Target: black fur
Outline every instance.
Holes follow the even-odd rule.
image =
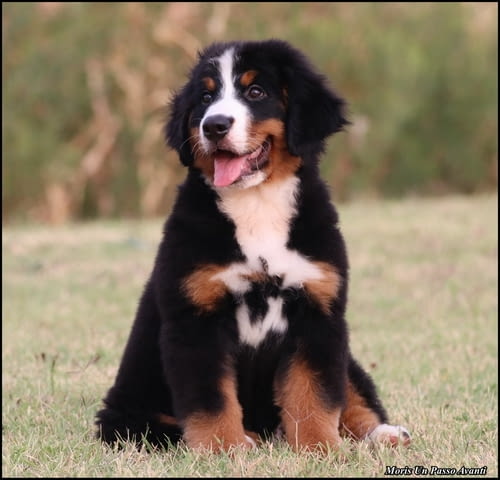
[[[186,84],[173,99],[165,133],[169,145],[177,151],[188,172],[166,225],[151,276],[145,288],[115,382],[104,400],[105,407],[97,415],[98,436],[110,444],[121,438],[130,438],[140,443],[143,437],[152,445],[166,445],[181,439],[183,421],[195,412],[217,413],[225,403],[218,388],[219,379],[229,370],[228,357],[232,360],[237,377],[239,401],[243,408],[245,428],[264,435],[270,435],[280,423],[280,409],[274,402],[274,384],[285,376],[290,360],[299,351],[313,371],[318,372],[326,406],[341,406],[345,404],[347,378],[351,382],[383,423],[388,419],[369,376],[354,360],[349,352],[347,327],[344,317],[347,298],[348,263],[345,245],[338,227],[337,213],[330,201],[328,190],[320,177],[317,164],[326,138],[346,126],[344,102],[312,67],[303,55],[285,42],[273,40],[264,42],[237,42],[213,45],[202,53]],[[230,46],[238,53],[241,70],[257,67],[268,73],[268,89],[278,102],[272,107],[254,114],[263,118],[279,118],[285,124],[285,137],[289,152],[302,160],[296,175],[299,180],[297,211],[290,226],[288,248],[308,258],[334,266],[344,281],[327,315],[298,288],[282,289],[279,277],[255,285],[245,296],[255,318],[267,311],[266,298],[281,295],[285,298],[283,312],[289,324],[284,336],[272,333],[256,348],[240,344],[235,316],[238,299],[227,294],[213,312],[202,312],[187,299],[181,288],[182,280],[200,265],[209,264],[225,265],[246,260],[235,238],[235,225],[217,208],[217,195],[194,165],[193,153],[189,142],[190,130],[201,117],[199,78],[212,68],[206,59],[220,55]],[[178,425],[168,425],[157,420],[160,413],[177,419]],[[280,111],[278,101],[286,108]]]

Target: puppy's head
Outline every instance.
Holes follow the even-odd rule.
[[[303,162],[314,161],[322,150],[327,136],[342,129],[347,122],[344,117],[344,101],[334,93],[301,53],[283,41],[271,40],[260,42],[237,42],[213,44],[202,53],[187,83],[173,98],[169,120],[166,126],[167,143],[178,151],[182,163],[199,169],[214,187],[223,189],[228,187],[247,188],[295,172]]]

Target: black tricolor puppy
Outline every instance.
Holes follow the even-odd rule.
[[[336,448],[342,435],[394,444],[409,444],[409,433],[402,427],[390,425],[371,378],[350,355],[345,317],[348,275],[346,251],[328,191],[319,175],[318,162],[327,136],[344,128],[344,101],[334,93],[301,53],[283,41],[272,41],[217,43],[203,51],[187,83],[174,98],[166,131],[167,143],[177,151],[188,172],[166,226],[151,277],[146,285],[115,383],[105,398],[105,408],[97,414],[98,435],[107,442],[130,438],[139,443],[144,439],[155,445],[184,439],[189,446],[225,450],[234,445],[253,445],[256,439],[281,431],[294,449]]]

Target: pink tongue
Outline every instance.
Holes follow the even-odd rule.
[[[221,153],[216,156],[214,160],[214,165],[215,169],[214,174],[214,186],[221,187],[228,186],[237,180],[241,175],[246,165],[246,160],[247,156],[235,157]]]

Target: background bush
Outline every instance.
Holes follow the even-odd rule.
[[[2,3],[3,24],[3,71],[2,176],[4,220],[24,218],[54,222],[99,216],[146,216],[166,213],[184,173],[174,154],[165,148],[161,132],[168,100],[196,59],[197,51],[213,40],[283,38],[305,51],[329,78],[336,89],[348,99],[352,126],[329,142],[328,155],[322,165],[324,178],[330,183],[337,201],[360,195],[440,194],[450,192],[473,193],[497,188],[497,3],[122,3]]]

